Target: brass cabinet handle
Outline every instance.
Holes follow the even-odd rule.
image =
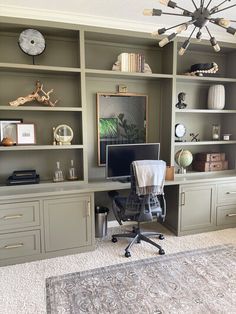
[[[235,217],[236,215],[236,213],[231,213],[233,214],[228,214],[225,216],[230,217]]]
[[[231,192],[226,192],[226,194],[236,194],[236,191],[229,191]]]
[[[2,219],[5,220],[16,219],[24,217],[23,216],[23,214],[17,214],[15,215],[11,215],[3,216]]]
[[[18,243],[14,244],[6,245],[2,248],[7,249],[11,249],[18,248],[24,246],[24,243]]]
[[[181,195],[181,206],[184,206],[185,204],[185,192],[182,192]]]
[[[87,203],[87,216],[89,217],[91,213],[91,203],[89,200]]]

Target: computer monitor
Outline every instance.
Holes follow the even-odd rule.
[[[160,152],[160,143],[143,143],[141,144],[123,144],[107,145],[106,150],[106,178],[109,179],[124,181],[128,180],[130,177],[130,166],[133,161],[138,160],[158,160]]]

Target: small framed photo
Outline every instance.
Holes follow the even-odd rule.
[[[21,119],[3,119],[5,120],[0,120],[0,143],[3,139],[4,138],[10,138],[12,139],[14,144],[16,144],[16,139],[17,135],[16,125],[23,122],[23,120]]]
[[[19,145],[23,145],[36,144],[35,129],[35,125],[31,123],[20,123],[22,124],[17,124],[17,142],[15,142]]]

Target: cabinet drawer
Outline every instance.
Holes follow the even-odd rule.
[[[36,226],[40,224],[39,213],[39,203],[40,202],[37,201],[33,202],[14,203],[6,204],[1,204],[0,207],[0,230],[28,227]]]
[[[218,203],[229,203],[236,204],[236,182],[232,183],[219,184],[218,187]]]
[[[41,250],[40,249],[40,232],[39,230],[35,230],[33,231],[20,232],[14,233],[4,234],[0,235],[0,259],[4,259],[11,258],[22,257],[37,254],[39,254]]]
[[[236,205],[230,205],[226,206],[221,206],[217,207],[217,224],[218,226],[223,225],[228,225],[235,224],[236,226]]]

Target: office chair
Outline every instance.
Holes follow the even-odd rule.
[[[115,217],[121,226],[123,221],[137,221],[137,226],[133,227],[133,230],[127,233],[112,235],[112,241],[113,243],[117,242],[117,238],[123,237],[132,238],[131,242],[129,244],[125,249],[125,257],[131,257],[130,248],[135,242],[139,243],[142,241],[149,243],[159,249],[159,254],[161,255],[165,254],[165,252],[160,245],[149,239],[149,236],[158,236],[160,240],[164,239],[163,234],[156,232],[141,232],[140,227],[140,222],[152,221],[154,217],[163,222],[166,214],[166,204],[163,190],[166,166],[165,162],[161,160],[147,160],[143,161],[136,161],[132,162],[130,170],[131,176],[131,190],[128,197],[124,197],[113,191],[109,194],[112,199],[112,206]],[[140,180],[140,170],[141,168],[141,188],[138,184]],[[147,169],[142,173],[143,168]],[[143,184],[147,182],[147,187]]]

